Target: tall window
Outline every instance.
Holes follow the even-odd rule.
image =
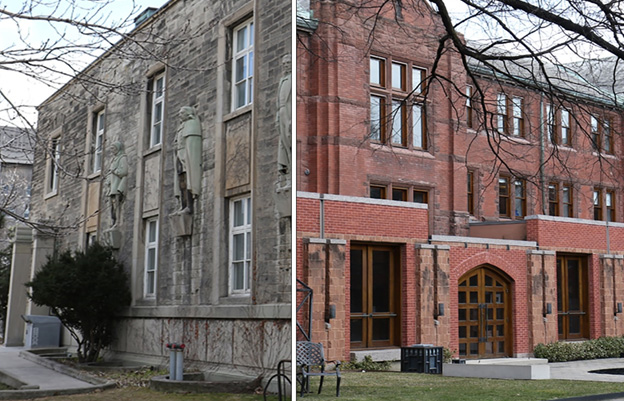
[[[58,190],[59,173],[60,153],[60,137],[56,137],[51,140],[50,145],[47,167],[47,189],[46,193],[49,194],[56,193]]]
[[[559,216],[559,187],[557,183],[548,183],[548,214],[552,216]]]
[[[556,109],[552,105],[548,104],[546,106],[546,118],[547,138],[549,142],[555,144],[557,143],[556,115]]]
[[[594,220],[601,220],[603,219],[602,208],[602,204],[601,193],[600,188],[594,188],[593,194],[594,216]]]
[[[562,208],[563,206],[562,215],[564,217],[573,217],[573,186],[564,184],[562,187]]]
[[[102,150],[104,134],[105,126],[105,112],[102,110],[96,114],[95,119],[93,140],[92,144],[93,148],[92,173],[96,173],[101,171],[102,159]]]
[[[250,292],[251,254],[251,196],[235,199],[230,201],[230,272],[230,294],[246,294]]]
[[[497,96],[497,128],[498,132],[502,134],[506,134],[508,129],[507,112],[507,99],[505,93],[499,93]]]
[[[526,189],[525,180],[521,179],[514,179],[514,214],[515,218],[523,218],[526,214]]]
[[[605,202],[606,216],[606,220],[610,222],[615,222],[616,220],[615,199],[615,195],[614,191],[608,190],[605,194]]]
[[[232,78],[233,87],[232,90],[232,110],[236,110],[247,105],[252,103],[253,93],[253,74],[254,52],[254,25],[253,20],[249,20],[234,29],[233,46],[234,46],[233,53]]]
[[[513,120],[512,135],[518,137],[522,137],[524,134],[524,130],[523,107],[523,99],[515,96],[512,100],[512,108]]]
[[[473,90],[472,86],[467,85],[469,86],[466,86],[466,116],[467,120],[466,120],[468,129],[469,128],[474,128],[473,123],[474,125],[473,117],[474,111],[472,101],[473,103]]]
[[[151,298],[155,297],[156,291],[156,283],[158,260],[158,218],[153,219],[146,220],[145,233],[145,256],[144,287],[144,297]]]
[[[424,150],[427,146],[425,127],[425,119],[422,95],[424,87],[425,72],[426,71],[409,63],[373,56],[369,58],[371,95],[370,100],[370,140],[378,142],[389,142],[391,145]]]
[[[561,109],[560,115],[561,121],[561,145],[571,146],[571,144],[570,117],[569,111],[565,109]]]
[[[474,215],[474,174],[472,171],[468,171],[467,176],[467,209],[470,215]]]
[[[499,217],[511,217],[510,210],[510,181],[509,177],[500,176],[499,179]]]
[[[164,72],[155,76],[152,81],[151,124],[149,144],[150,148],[160,144],[162,140],[164,110],[165,90],[165,77]]]
[[[603,147],[603,151],[608,154],[613,154],[613,139],[610,119],[606,118],[603,122],[602,128],[603,130],[603,141],[604,139]]]
[[[598,119],[594,116],[593,115],[590,117],[592,145],[595,151],[600,151],[600,147],[601,141],[599,125]]]

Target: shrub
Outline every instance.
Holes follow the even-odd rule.
[[[547,359],[551,362],[562,362],[578,360],[595,359],[619,357],[624,351],[624,337],[602,337],[597,339],[580,342],[560,342],[548,344],[538,344],[534,349],[534,357]]]
[[[79,345],[77,351],[79,362],[95,362],[103,348],[111,343],[115,318],[131,301],[127,275],[122,266],[114,257],[111,249],[96,243],[87,248],[85,252],[74,252],[66,251],[55,257],[49,257],[47,262],[35,275],[32,281],[26,284],[31,290],[30,297],[35,304],[49,306]]]
[[[345,370],[353,370],[376,371],[385,371],[389,370],[391,365],[390,362],[386,361],[375,362],[370,355],[366,355],[362,361],[357,361],[345,362],[341,364],[341,368]]]

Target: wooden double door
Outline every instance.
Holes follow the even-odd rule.
[[[483,266],[473,270],[460,278],[458,288],[458,319],[459,355],[463,358],[492,358],[512,356],[513,349],[512,338],[511,303],[511,285],[509,280],[489,266]]]
[[[350,256],[350,333],[352,349],[379,348],[398,345],[400,340],[400,267],[398,248],[386,246],[353,245],[351,249]]]

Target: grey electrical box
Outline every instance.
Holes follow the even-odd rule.
[[[60,345],[61,323],[57,316],[22,315],[22,317],[26,323],[26,329],[25,348],[59,347]]]

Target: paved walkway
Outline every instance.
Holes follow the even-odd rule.
[[[20,357],[19,353],[24,349],[20,347],[8,347],[0,346],[0,371],[30,386],[38,386],[39,390],[81,389],[90,388],[95,388],[96,386],[90,383],[86,382],[56,371]]]

